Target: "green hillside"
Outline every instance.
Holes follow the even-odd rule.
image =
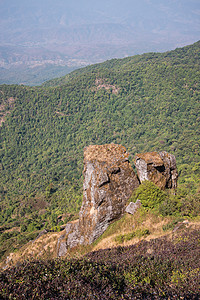
[[[75,71],[61,78],[50,81],[40,87],[31,87],[12,85],[0,85],[0,117],[4,119],[1,126],[0,163],[1,176],[0,181],[0,232],[15,226],[21,226],[21,231],[28,233],[50,226],[57,226],[57,217],[61,214],[66,214],[65,222],[78,210],[81,204],[81,196],[83,161],[83,151],[84,147],[91,144],[118,143],[124,145],[130,154],[130,160],[133,165],[134,156],[137,152],[166,150],[176,156],[179,173],[179,184],[183,196],[187,194],[191,197],[198,192],[200,156],[199,142],[200,130],[199,124],[200,118],[200,41],[190,46],[164,53],[150,53],[122,59],[115,59]],[[18,232],[8,237],[16,240]]]

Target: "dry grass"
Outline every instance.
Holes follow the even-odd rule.
[[[27,259],[36,259],[40,258],[45,259],[56,258],[57,256],[57,245],[58,239],[63,233],[64,232],[60,232],[58,233],[48,233],[44,235],[33,241],[30,241],[26,244],[19,250],[16,252],[12,253],[7,257],[6,262],[2,263],[1,263],[0,267],[2,268],[9,267],[23,261]]]
[[[93,244],[85,246],[78,246],[68,251],[66,258],[74,257],[79,258],[89,252],[109,248],[120,246],[129,246],[138,243],[143,240],[149,240],[158,238],[166,235],[171,239],[174,233],[172,230],[163,231],[163,226],[173,222],[173,217],[162,217],[155,213],[145,211],[144,209],[140,209],[134,216],[126,214],[119,220],[111,224],[101,237],[96,240]],[[48,233],[43,235],[37,239],[26,244],[19,251],[10,254],[7,258],[6,264],[1,264],[0,267],[9,267],[27,259],[36,259],[40,258],[45,259],[57,258],[57,245],[59,237],[64,234],[64,230],[58,233]],[[123,239],[121,243],[117,237],[135,232],[135,233],[144,231],[147,230],[149,234],[145,235],[135,235],[129,240]],[[200,228],[200,220],[195,221],[186,221],[185,227],[196,229]],[[77,220],[73,221],[77,223]],[[151,252],[151,249],[147,250]]]
[[[102,236],[96,241],[94,246],[93,251],[109,248],[116,247],[120,245],[123,246],[127,246],[135,244],[145,239],[146,240],[156,239],[157,238],[168,235],[170,239],[173,233],[172,230],[164,231],[163,226],[168,224],[173,221],[171,217],[163,217],[156,214],[152,212],[146,212],[142,209],[137,212],[134,216],[127,214],[121,219],[111,225]],[[121,243],[118,242],[116,238],[120,235],[125,235],[136,232],[136,236],[126,241],[126,240]],[[189,222],[186,226],[192,227],[192,228],[196,229],[200,227],[200,222]],[[137,236],[137,232],[141,232],[146,230],[150,231],[148,235]]]
[[[99,242],[95,246],[93,250],[96,250],[110,248],[118,246],[119,244],[116,240],[117,235],[125,235],[129,233],[140,230],[145,230],[146,228],[151,233],[147,236],[137,237],[132,238],[131,240],[120,243],[120,245],[124,246],[128,246],[137,243],[143,239],[151,239],[160,237],[167,234],[166,232],[163,232],[162,226],[167,224],[169,222],[169,218],[164,218],[145,211],[140,209],[134,216],[127,214],[120,220],[110,226],[113,226],[107,230],[103,235]]]
[[[124,159],[128,159],[128,154],[124,146],[116,144],[106,144],[104,145],[91,145],[85,148],[84,151],[84,160],[87,161],[96,160],[100,162],[102,162],[106,161],[107,163],[111,163],[115,161],[123,161]]]
[[[20,227],[15,227],[8,229],[4,231],[4,233],[11,232],[15,231],[20,232]]]

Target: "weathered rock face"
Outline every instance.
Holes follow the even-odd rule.
[[[178,173],[177,170],[175,156],[166,152],[167,151],[162,151],[164,152],[149,152],[145,153],[137,154],[135,158],[135,164],[140,182],[144,181],[145,180],[149,180],[153,182],[159,187],[164,190],[166,188],[171,188],[175,189],[177,186]]]
[[[83,203],[79,215],[79,219],[78,223],[70,225],[67,241],[67,245],[70,247],[74,247],[78,244],[90,244],[104,232],[112,221],[121,217],[125,210],[126,203],[135,188],[139,186],[139,182],[128,160],[128,154],[124,146],[112,144],[106,145],[97,145],[86,147],[84,154],[84,168]]]
[[[58,245],[58,256],[62,256],[66,254],[68,247],[72,248],[78,245],[91,243],[99,237],[107,228],[112,221],[121,217],[125,211],[129,213],[134,214],[138,207],[141,205],[139,201],[132,203],[126,208],[127,201],[130,197],[134,189],[139,186],[139,182],[128,160],[128,154],[124,146],[111,144],[105,145],[95,145],[85,148],[84,155],[84,168],[83,201],[81,209],[79,213],[79,220],[74,221],[67,224],[64,235],[59,238]],[[150,153],[137,154],[135,163],[140,181],[151,180],[162,189],[169,188],[176,188],[178,175],[176,165],[175,157],[167,152],[148,152]]]

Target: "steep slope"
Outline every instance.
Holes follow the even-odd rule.
[[[156,239],[149,241],[142,241],[138,244],[127,247],[119,247],[93,252],[81,258],[62,260],[42,260],[25,261],[24,263],[0,273],[0,295],[2,299],[27,299],[31,298],[38,299],[46,299],[50,298],[57,299],[142,299],[199,299],[200,294],[199,289],[200,248],[199,239],[200,235],[198,230],[191,230],[188,232],[175,233],[171,238],[167,237]]]
[[[68,214],[78,211],[81,201],[83,154],[83,148],[91,144],[104,144],[113,142],[124,145],[130,154],[131,163],[136,153],[147,151],[168,151],[176,156],[179,173],[179,184],[183,183],[187,188],[187,192],[193,193],[197,191],[199,164],[199,65],[200,41],[190,46],[164,53],[150,53],[127,58],[120,60],[113,60],[78,70],[60,79],[49,82],[43,87],[36,88],[12,85],[1,85],[0,105],[7,103],[10,98],[14,99],[13,104],[4,118],[1,128],[1,142],[0,146],[1,164],[1,174],[0,185],[1,205],[0,219],[2,232],[14,226],[19,227],[23,225],[22,231],[29,232],[51,226],[57,226],[61,214],[64,222],[72,216]],[[16,232],[9,236],[16,240],[18,236]]]

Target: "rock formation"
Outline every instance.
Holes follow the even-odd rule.
[[[90,244],[98,238],[107,228],[111,222],[120,218],[126,212],[134,214],[141,204],[139,200],[135,203],[131,203],[126,207],[127,201],[130,197],[134,189],[139,186],[139,182],[128,160],[128,154],[124,146],[113,144],[105,145],[93,145],[85,148],[84,155],[84,168],[83,199],[82,206],[79,213],[79,219],[75,221],[70,222],[66,225],[65,234],[61,236],[58,242],[58,256],[62,256],[66,254],[68,248],[72,248],[78,245],[82,245]],[[176,162],[174,156],[164,151],[159,153],[155,152],[150,152],[136,155],[135,163],[140,181],[151,180],[162,189],[169,188],[176,188],[178,175],[176,167]]]
[[[166,188],[171,188],[176,189],[177,186],[178,172],[177,172],[175,156],[166,152],[167,151],[162,151],[164,152],[149,152],[145,153],[137,154],[135,158],[135,164],[140,182],[144,181],[145,180],[149,180],[153,182],[159,187],[164,190]]]
[[[107,228],[112,221],[121,217],[125,211],[126,204],[134,189],[139,186],[139,182],[128,160],[128,154],[124,146],[113,144],[109,144],[105,145],[95,145],[85,148],[84,155],[84,168],[83,201],[79,216],[79,220],[74,223],[69,223],[67,229],[67,247],[73,247],[79,244],[90,244],[100,236]]]

